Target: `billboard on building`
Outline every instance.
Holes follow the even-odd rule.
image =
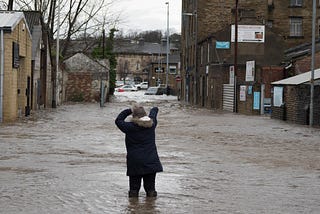
[[[238,25],[238,42],[249,42],[264,43],[265,39],[265,26],[263,25]],[[231,28],[231,42],[235,42],[235,25],[232,25]]]

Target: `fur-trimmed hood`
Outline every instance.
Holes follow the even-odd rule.
[[[138,125],[139,126],[147,128],[151,128],[153,124],[153,120],[148,116],[145,116],[140,118],[136,117],[134,117],[131,119],[131,123],[132,122]]]

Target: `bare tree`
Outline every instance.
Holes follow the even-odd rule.
[[[98,1],[90,0],[15,0],[14,3],[13,8],[19,10],[31,10],[40,11],[43,18],[43,30],[48,33],[50,49],[51,49],[50,53],[56,53],[52,50],[56,38],[59,36],[59,38],[62,42],[61,52],[59,54],[63,57],[70,45],[70,41],[80,36],[83,38],[96,37],[98,32],[102,32],[102,28],[107,30],[115,27],[120,20],[119,15],[112,14],[111,7],[115,0],[102,0]],[[59,35],[57,35],[57,19],[59,18],[60,22],[59,30],[60,29]],[[60,17],[58,17],[57,11],[60,4]],[[52,61],[54,62],[54,57],[51,57]],[[12,0],[8,0],[8,5]]]

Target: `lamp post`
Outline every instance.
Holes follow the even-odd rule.
[[[310,89],[310,105],[309,120],[309,124],[312,128],[313,125],[313,121],[314,105],[314,76],[315,58],[315,32],[316,14],[316,0],[313,0],[313,6],[312,25],[312,53],[311,70]]]
[[[238,0],[236,0],[235,7],[235,34],[234,53],[234,112],[237,112],[237,76],[238,64],[237,60],[238,56],[237,57],[238,53]]]
[[[167,37],[166,52],[166,84],[167,90],[168,88],[168,80],[169,64],[169,2],[166,2],[167,8]],[[168,90],[167,91],[167,96],[168,94]]]

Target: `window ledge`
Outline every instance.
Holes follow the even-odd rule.
[[[286,38],[291,39],[304,39],[304,36],[289,36]]]

